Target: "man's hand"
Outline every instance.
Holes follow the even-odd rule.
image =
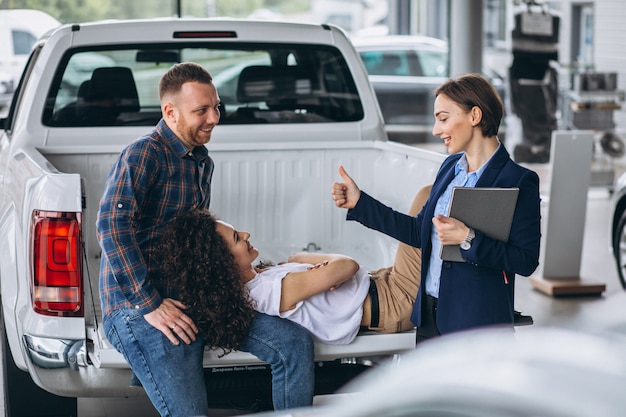
[[[186,309],[185,305],[179,301],[168,298],[165,298],[160,306],[155,310],[143,316],[146,321],[166,335],[169,340],[175,345],[179,344],[179,338],[188,345],[196,340],[196,336],[198,332],[198,328],[190,317],[183,313],[182,309]]]
[[[339,167],[339,173],[343,179],[344,182],[334,182],[332,185],[332,197],[337,207],[349,209],[354,208],[360,197],[361,191],[351,177],[347,173],[341,164]]]

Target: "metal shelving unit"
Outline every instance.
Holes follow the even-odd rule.
[[[616,81],[614,77],[607,80],[604,85],[596,85],[588,80],[587,83],[575,82],[575,89],[564,91],[561,98],[561,120],[563,128],[573,130],[590,130],[595,131],[593,147],[593,159],[591,175],[591,186],[612,186],[614,182],[614,158],[624,154],[624,143],[620,137],[616,135],[613,112],[620,109],[625,96],[624,92],[614,88]],[[586,76],[593,81],[595,74],[582,74],[578,76]]]

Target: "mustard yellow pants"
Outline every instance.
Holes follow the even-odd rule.
[[[400,242],[397,250],[393,266],[379,269],[370,273],[376,284],[379,302],[379,322],[377,327],[368,327],[369,329],[386,333],[393,333],[411,329],[415,326],[410,322],[410,317],[421,280],[421,272],[422,258],[421,249],[412,247]],[[408,213],[415,217],[421,210],[427,199],[430,192],[431,186],[426,186],[419,190],[414,199]],[[370,301],[368,296],[366,303]]]

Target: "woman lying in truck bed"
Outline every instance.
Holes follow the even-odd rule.
[[[421,262],[421,250],[402,244],[398,248],[393,266],[369,273],[354,260],[344,255],[301,252],[290,256],[287,262],[278,265],[264,264],[252,265],[259,253],[249,242],[249,233],[237,231],[229,224],[217,220],[209,212],[197,210],[175,219],[166,229],[159,257],[164,275],[172,286],[180,290],[179,298],[188,308],[188,313],[198,325],[207,345],[213,347],[233,346],[226,331],[216,334],[215,329],[223,329],[240,322],[238,318],[215,315],[215,311],[223,311],[222,306],[233,301],[222,297],[207,297],[215,286],[224,286],[224,279],[236,288],[245,283],[255,309],[266,314],[279,316],[296,322],[307,328],[317,341],[330,344],[348,344],[354,339],[361,328],[389,333],[404,331],[414,327],[409,318],[419,285]],[[410,211],[414,215],[420,210],[428,195],[430,189],[423,189],[416,195]],[[206,271],[200,275],[193,271]],[[224,264],[233,266],[225,269]],[[229,256],[231,261],[223,262]]]

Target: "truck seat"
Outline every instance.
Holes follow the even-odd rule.
[[[313,87],[313,81],[309,75],[300,67],[296,66],[268,66],[257,65],[244,68],[239,77],[237,92],[237,100],[242,103],[263,102],[269,102],[287,99],[295,99],[299,97],[311,95]]]
[[[92,126],[114,125],[120,113],[139,112],[139,99],[133,75],[130,69],[125,67],[102,67],[94,70],[91,79],[80,85],[76,109],[77,115],[81,125]]]
[[[240,123],[248,118],[250,123],[260,123],[267,122],[269,118],[274,116],[268,112],[275,112],[284,110],[293,111],[300,109],[305,109],[310,105],[320,105],[317,101],[311,102],[315,85],[314,79],[302,67],[294,66],[275,66],[253,65],[243,69],[239,77],[237,89],[237,101],[243,105],[231,116]]]

